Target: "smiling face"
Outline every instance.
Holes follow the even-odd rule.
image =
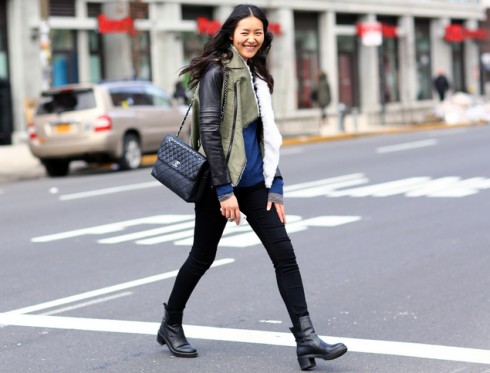
[[[232,44],[244,60],[246,61],[250,58],[254,57],[257,52],[258,52],[264,41],[264,33],[262,21],[256,17],[250,16],[239,21],[234,31],[234,35],[229,38],[232,40]]]

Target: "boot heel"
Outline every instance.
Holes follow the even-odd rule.
[[[314,368],[316,365],[315,359],[303,356],[304,357],[298,357],[297,359],[300,366],[301,370],[308,370]]]
[[[166,343],[162,336],[161,335],[159,331],[157,334],[157,341],[160,345],[164,345]]]

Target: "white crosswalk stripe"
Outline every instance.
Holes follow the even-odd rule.
[[[334,198],[343,197],[353,197],[357,198],[366,197],[386,197],[398,195],[402,195],[406,197],[447,198],[458,198],[476,194],[482,190],[490,188],[490,178],[480,177],[476,177],[465,179],[455,176],[442,177],[434,179],[426,176],[413,177],[376,184],[366,185],[370,180],[361,173],[356,173],[342,176],[313,181],[289,186],[285,188],[285,194],[286,198],[303,198],[326,197]]]
[[[166,242],[172,242],[176,245],[184,245],[189,246],[193,244],[194,224],[194,215],[158,215],[145,218],[125,221],[64,232],[31,238],[31,241],[36,243],[49,242],[83,236],[102,235],[124,232],[126,228],[140,226],[144,228],[136,232],[119,234],[114,236],[102,238],[96,241],[101,244],[115,244],[127,242],[133,242],[138,245],[154,245]],[[289,234],[306,230],[312,227],[333,227],[358,221],[362,218],[358,216],[322,216],[306,219],[296,215],[287,215],[287,223],[286,228]],[[237,226],[230,221],[225,228],[220,246],[231,247],[246,247],[261,243],[249,224]],[[144,229],[149,225],[159,225],[155,228]]]

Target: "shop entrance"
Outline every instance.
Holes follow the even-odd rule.
[[[58,86],[73,83],[78,83],[78,61],[75,31],[67,30],[54,30],[52,33],[52,45],[53,49],[52,54],[52,86]]]
[[[338,57],[338,70],[339,102],[344,104],[351,108],[354,107],[359,107],[360,103],[359,96],[358,61],[356,40],[355,36],[342,36],[337,37]]]

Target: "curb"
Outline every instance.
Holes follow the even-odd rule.
[[[342,133],[333,135],[321,136],[301,136],[284,139],[282,145],[285,146],[332,141],[352,139],[353,138],[387,134],[394,134],[411,132],[426,131],[439,129],[460,128],[464,127],[483,126],[488,125],[488,123],[462,123],[450,125],[439,121],[438,123],[430,124],[412,125],[408,127],[400,128],[389,128],[364,132],[348,133]]]

